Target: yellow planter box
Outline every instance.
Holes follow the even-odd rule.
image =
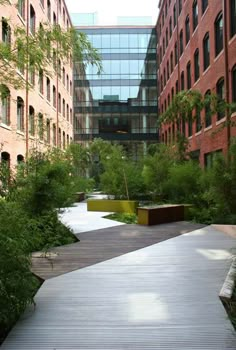
[[[138,202],[134,201],[124,200],[101,200],[99,199],[95,200],[91,199],[87,201],[87,210],[90,211],[112,212],[136,213]]]

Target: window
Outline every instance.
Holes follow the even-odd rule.
[[[165,4],[165,16],[167,16],[167,1]]]
[[[10,45],[11,43],[11,29],[6,19],[4,18],[2,18],[2,42],[7,45]]]
[[[181,30],[180,35],[180,57],[183,53],[183,30]]]
[[[66,118],[68,122],[69,120],[69,106],[67,103],[66,110]]]
[[[40,113],[38,115],[38,131],[39,139],[42,140],[43,140],[44,129],[43,126],[43,115],[44,114]]]
[[[65,100],[63,97],[63,102],[62,103],[63,107],[62,111],[63,113],[63,117],[65,117]]]
[[[185,32],[186,44],[186,46],[189,41],[190,39],[190,25],[189,16],[187,16],[185,22]]]
[[[39,72],[39,91],[42,95],[44,93],[44,89],[43,78],[43,72],[41,69]]]
[[[166,28],[166,49],[168,46],[168,38],[169,40],[168,33],[168,28]]]
[[[65,25],[65,9],[63,7],[63,22]]]
[[[197,0],[194,0],[192,9],[193,23],[193,31],[195,30],[198,24],[198,4]]]
[[[194,78],[195,82],[199,79],[200,73],[199,58],[199,51],[197,48],[194,54]]]
[[[73,120],[72,109],[70,109],[70,123],[73,124]]]
[[[217,108],[218,112],[217,114],[217,118],[218,120],[222,119],[225,115],[224,104],[225,95],[224,86],[224,78],[221,78],[217,83],[216,88],[216,92],[218,97]]]
[[[50,0],[47,0],[47,16],[50,23],[51,21],[51,4]]]
[[[190,112],[188,116],[188,137],[192,136],[192,128],[193,130],[192,125],[192,113]]]
[[[51,97],[51,93],[50,88],[51,90],[50,84],[50,80],[47,76],[47,100],[50,101]]]
[[[207,33],[204,38],[203,41],[203,60],[204,72],[207,69],[210,64],[210,46],[209,37],[209,33]]]
[[[64,150],[66,146],[66,142],[65,133],[63,130],[63,148]]]
[[[58,97],[58,110],[60,114],[61,112],[61,95],[59,92]]]
[[[3,85],[1,87],[1,123],[8,125],[10,125],[10,91],[7,86]]]
[[[178,52],[177,43],[175,43],[174,51],[175,55],[175,65],[177,65],[178,61]]]
[[[184,77],[184,73],[182,70],[181,77],[181,90],[184,90],[185,86]]]
[[[236,64],[232,70],[232,101],[236,103]]]
[[[30,32],[33,34],[35,34],[36,24],[36,17],[34,9],[32,5],[30,5],[30,25],[29,23],[30,28]]]
[[[47,138],[46,139],[47,143],[51,144],[50,143],[50,139],[51,137],[50,130],[50,121],[51,120],[47,119],[46,126],[46,132]]]
[[[167,62],[167,80],[169,80],[170,74],[169,59]]]
[[[199,132],[200,131],[202,127],[201,122],[201,115],[200,110],[196,110],[196,132]]]
[[[174,94],[174,88],[171,89],[171,94],[172,100],[173,102]]]
[[[60,79],[61,77],[61,61],[59,58],[58,63],[58,75]]]
[[[22,98],[21,97],[17,97],[17,129],[21,131],[24,131],[24,102]]]
[[[187,67],[187,89],[191,89],[191,62],[188,62]]]
[[[212,123],[211,110],[211,104],[210,100],[211,92],[209,89],[205,94],[205,127],[209,127]]]
[[[236,33],[236,0],[230,0],[230,36],[233,37]]]
[[[180,0],[178,1],[179,7],[179,15],[181,13],[182,9],[182,0]]]
[[[35,111],[33,107],[31,106],[29,106],[29,134],[32,136],[34,136],[35,132]]]
[[[169,22],[169,38],[173,37],[172,36],[172,17],[170,17]]]
[[[25,0],[18,0],[18,6],[17,4],[18,10],[18,11],[21,17],[25,20]]]
[[[202,14],[205,12],[208,6],[208,0],[202,0]]]
[[[66,86],[68,92],[69,90],[69,77],[67,73],[66,80]]]
[[[53,145],[56,146],[56,138],[57,140],[56,133],[56,126],[57,125],[53,124]]]
[[[217,56],[223,49],[223,16],[221,12],[216,19],[215,22],[215,56]]]
[[[174,5],[173,13],[174,25],[174,29],[177,23],[177,18],[176,9],[176,5]]]
[[[58,147],[61,148],[61,130],[59,127],[58,136]]]
[[[57,87],[53,86],[53,107],[57,108],[56,107],[56,88]]]
[[[72,81],[70,81],[70,94],[72,97]]]
[[[55,12],[53,12],[53,25],[56,26],[57,22],[57,18]]]
[[[44,0],[40,0],[40,4],[41,4],[43,8],[44,6]]]
[[[63,84],[65,87],[65,69],[63,66],[62,75]]]
[[[166,84],[166,71],[164,67],[164,87]]]
[[[177,95],[179,91],[178,80],[177,80],[175,85],[176,89],[176,93]]]
[[[170,64],[171,74],[173,71],[173,52],[171,52],[170,60]]]

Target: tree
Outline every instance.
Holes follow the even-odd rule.
[[[23,72],[27,70],[32,71],[41,71],[50,76],[53,72],[51,67],[54,66],[58,71],[58,59],[68,62],[71,60],[77,60],[82,61],[82,58],[86,62],[97,66],[99,73],[101,70],[101,64],[100,57],[97,50],[93,48],[87,37],[84,33],[78,33],[73,27],[66,30],[63,29],[57,24],[50,26],[43,22],[36,31],[32,35],[27,32],[27,28],[20,26],[13,27],[9,20],[2,18],[5,24],[6,31],[9,35],[5,42],[0,42],[0,92],[3,91],[1,87],[5,85],[17,88],[25,87],[30,88],[30,85],[25,78],[17,73],[18,68]],[[10,3],[6,0],[0,0],[0,5],[7,5]],[[9,34],[13,31],[13,35]],[[14,36],[14,40],[10,39]]]

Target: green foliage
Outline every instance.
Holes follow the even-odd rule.
[[[104,170],[100,177],[101,181],[101,189],[106,193],[113,195],[117,198],[136,199],[140,193],[143,193],[145,189],[143,181],[141,174],[142,170],[142,166],[125,157],[122,149],[117,147],[113,147],[113,149],[106,158],[102,162]]]
[[[154,153],[150,154],[145,158],[144,163],[142,174],[146,188],[153,194],[154,198],[158,197],[164,199],[165,196],[164,185],[169,175],[170,168],[175,162],[173,150],[169,148],[164,145],[159,145],[159,146]]]
[[[190,161],[179,164],[172,165],[169,169],[169,173],[167,178],[163,185],[165,194],[168,199],[177,203],[194,203],[195,199],[199,192],[199,179],[201,175],[201,169],[197,163]]]
[[[124,213],[113,213],[115,214],[110,214],[104,217],[105,218],[121,222],[128,224],[137,224],[137,216],[136,214]]]
[[[31,156],[31,157],[25,166],[25,173],[21,176],[17,177],[17,183],[18,187],[16,193],[16,200],[19,201],[26,212],[33,216],[36,215],[42,215],[56,208],[61,208],[71,203],[72,195],[74,191],[74,185],[71,176],[71,164],[59,154],[58,156],[52,153],[51,155],[36,153]],[[20,174],[22,175],[22,169]]]

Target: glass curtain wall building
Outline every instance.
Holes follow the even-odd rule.
[[[120,27],[85,27],[77,29],[86,33],[93,46],[98,49],[101,54],[103,69],[102,73],[98,76],[96,66],[86,65],[83,71],[80,63],[75,64],[74,80],[75,84],[74,106],[75,110],[75,141],[80,142],[85,142],[98,137],[123,144],[127,148],[135,153],[146,148],[149,143],[157,142],[158,135],[157,130],[157,92],[156,69],[156,33],[154,28],[150,26],[134,27]]]

